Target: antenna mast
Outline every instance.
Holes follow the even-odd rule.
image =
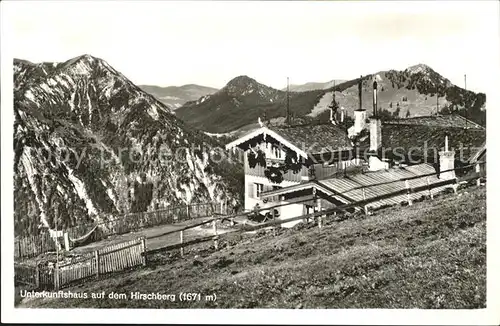
[[[465,125],[465,129],[467,129],[467,121],[468,115],[467,113],[468,107],[467,108],[468,103],[468,97],[466,81],[466,74],[464,74],[464,78],[465,96],[465,119],[466,117]]]
[[[289,77],[287,77],[287,99],[286,116],[286,122],[289,127],[290,125],[290,116],[289,99]]]
[[[334,79],[333,84],[333,101],[334,101],[333,105],[336,105],[336,99],[335,90],[336,92],[335,88],[336,86],[336,82]]]
[[[335,80],[333,80],[332,95],[332,101],[329,106],[330,110],[330,123],[336,124],[337,118],[337,107],[335,97]]]

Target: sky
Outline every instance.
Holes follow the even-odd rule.
[[[334,79],[350,79],[388,69],[402,70],[417,63],[425,63],[457,85],[464,87],[464,74],[467,74],[467,89],[485,92],[492,63],[499,60],[499,1],[467,1],[349,2],[287,2],[171,1],[138,2],[130,1],[38,1],[2,2],[2,9],[2,24],[9,32],[9,52],[14,57],[36,62],[60,62],[82,54],[90,54],[105,60],[136,84],[167,86],[193,83],[219,88],[238,75],[247,75],[260,82],[276,88],[284,88],[288,76],[292,85],[310,82],[324,82]]]

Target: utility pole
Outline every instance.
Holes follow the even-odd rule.
[[[335,92],[336,81],[334,79],[333,86],[333,102],[332,104],[335,109],[335,114],[336,116],[337,114],[337,106]],[[335,121],[337,121],[337,117],[335,116]]]
[[[358,87],[359,104],[359,111],[362,111],[362,85],[363,79],[362,81],[363,76],[361,75],[359,80]]]
[[[335,101],[335,92],[336,82],[334,79],[333,84],[333,98]]]
[[[439,113],[439,104],[438,100],[439,100],[438,86],[437,85],[436,92],[436,115],[440,114]]]

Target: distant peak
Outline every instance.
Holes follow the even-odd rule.
[[[257,89],[260,89],[265,86],[260,84],[255,80],[245,75],[240,76],[236,77],[229,81],[225,87],[220,91],[224,91],[234,95],[239,94],[248,94],[252,92]]]
[[[424,73],[429,71],[433,71],[433,69],[429,66],[425,64],[421,63],[419,63],[408,68],[407,70],[411,73]]]
[[[89,54],[85,54],[78,56],[69,60],[65,62],[65,66],[70,66],[79,62],[83,62],[92,64],[92,63],[96,62],[100,62],[103,61],[102,59],[95,57]]]
[[[255,80],[251,78],[246,75],[241,75],[234,78],[230,81],[229,81],[227,85],[229,86],[232,85],[234,86],[252,84],[257,84],[256,80]]]
[[[92,60],[96,59],[96,58],[89,54],[84,54],[80,56],[77,58]]]
[[[77,57],[71,59],[63,63],[59,68],[67,69],[73,73],[78,74],[87,74],[99,69],[100,70],[102,69],[121,76],[125,77],[122,75],[112,67],[104,60],[100,58],[93,56],[89,54],[84,54]]]
[[[232,96],[245,96],[251,94],[255,94],[262,99],[273,101],[269,98],[272,97],[277,90],[273,89],[273,88],[258,82],[256,80],[245,75],[242,75],[234,78],[225,85],[219,92],[226,93]]]

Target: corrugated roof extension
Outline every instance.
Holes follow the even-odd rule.
[[[407,180],[410,188],[423,187],[444,181],[437,177],[435,168],[430,164],[425,163],[416,165],[381,171],[370,172],[342,177],[323,180],[312,181],[302,184],[268,192],[262,194],[261,198],[292,193],[301,190],[314,188],[342,202],[352,203],[381,196],[406,189],[406,182]],[[388,205],[392,205],[407,201],[407,194],[402,194],[396,196],[379,200],[369,204],[366,206],[375,208]],[[410,199],[415,200],[429,194],[429,190],[421,190],[410,194]],[[443,190],[448,186],[442,186],[431,189],[433,194]],[[342,196],[337,195],[341,192]]]

